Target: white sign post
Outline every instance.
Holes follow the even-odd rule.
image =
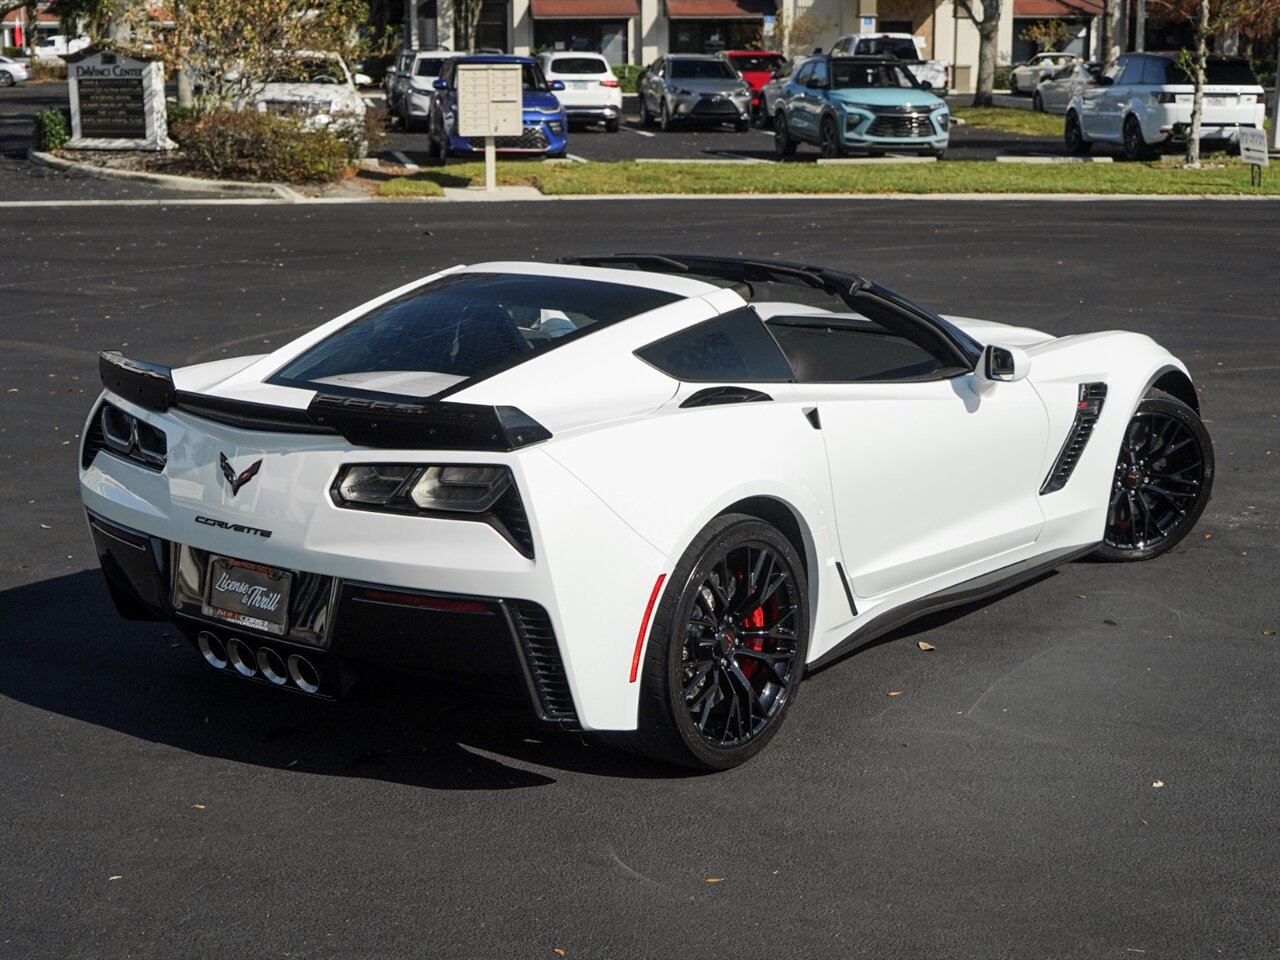
[[[499,137],[519,137],[523,131],[523,101],[522,66],[517,63],[491,63],[487,64],[459,64],[457,72],[458,104],[458,134],[463,137],[485,137],[486,191],[496,191],[495,139]]]
[[[1262,170],[1269,165],[1269,160],[1266,134],[1262,129],[1241,127],[1239,131],[1240,135],[1240,153],[1242,161],[1250,165],[1251,169],[1251,184],[1255,186],[1261,186],[1262,180]]]

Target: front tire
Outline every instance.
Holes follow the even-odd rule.
[[[1211,439],[1197,412],[1179,399],[1156,392],[1142,400],[1129,423],[1119,452],[1108,508],[1103,544],[1094,554],[1101,559],[1116,562],[1147,560],[1170,550],[1190,532],[1210,501],[1214,472],[1214,455]]]
[[[776,156],[780,159],[793,156],[796,152],[798,144],[795,140],[791,139],[785,112],[779,108],[774,121],[774,143]]]
[[[1064,144],[1067,151],[1072,154],[1081,155],[1088,154],[1093,144],[1085,139],[1079,118],[1075,111],[1067,112],[1064,124]]]
[[[822,157],[826,159],[835,159],[840,157],[842,153],[836,123],[832,117],[824,117],[820,126],[820,152]]]
[[[802,564],[790,542],[775,528],[753,517],[733,513],[714,519],[692,542],[673,571],[655,615],[644,663],[637,732],[617,735],[622,747],[673,764],[711,770],[729,769],[755,756],[776,733],[797,695],[808,645],[807,585]]]
[[[673,129],[674,123],[668,102],[664,99],[661,105],[659,123],[660,129],[664,132],[669,132]]]
[[[617,133],[620,127],[620,119],[615,117],[615,118],[606,119],[604,126],[605,126],[605,131],[609,133]]]
[[[1043,113],[1045,110],[1041,95],[1038,90],[1033,96],[1032,103],[1032,107],[1033,111]]]

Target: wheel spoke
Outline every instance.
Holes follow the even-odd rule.
[[[683,691],[686,702],[690,701],[702,688],[703,683],[710,674],[714,667],[714,662],[709,659],[698,665],[693,676],[684,685]]]
[[[738,651],[739,655],[757,661],[772,677],[772,682],[784,687],[788,685],[787,677],[791,674],[789,670],[785,674],[779,671],[777,665],[781,663],[789,663],[795,653],[766,653],[743,648]]]

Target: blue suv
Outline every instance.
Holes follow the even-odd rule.
[[[496,148],[499,153],[549,157],[563,157],[567,148],[567,124],[565,111],[553,91],[565,89],[561,81],[547,82],[539,64],[531,58],[499,55],[458,56],[446,61],[433,85],[435,90],[428,125],[428,153],[442,162],[449,156],[484,156],[484,137],[467,138],[457,135],[457,70],[460,65],[473,64],[516,63],[522,66],[523,94],[523,129],[519,135],[496,138]]]
[[[824,158],[836,158],[853,149],[879,156],[887,151],[909,151],[942,158],[949,143],[950,116],[946,102],[922,88],[908,68],[896,61],[882,58],[815,56],[797,68],[774,101],[775,151],[780,158],[793,155],[801,141],[817,145]]]

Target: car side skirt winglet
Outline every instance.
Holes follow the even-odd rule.
[[[448,402],[413,402],[406,399],[342,396],[318,393],[307,408],[307,415],[314,424],[335,430],[351,443],[362,446],[399,449],[473,450],[507,452],[552,438],[550,431],[517,408]]]
[[[171,368],[154,363],[127,358],[120,351],[104,351],[99,353],[99,372],[101,381],[107,389],[124,399],[154,411],[164,412],[174,404],[176,391]]]
[[[1042,557],[1028,559],[956,585],[938,593],[923,597],[887,612],[853,633],[830,650],[806,666],[806,675],[822,669],[858,648],[900,626],[925,615],[987,598],[1037,578],[1095,550],[1099,544],[1092,543],[1082,547],[1063,548]]]

